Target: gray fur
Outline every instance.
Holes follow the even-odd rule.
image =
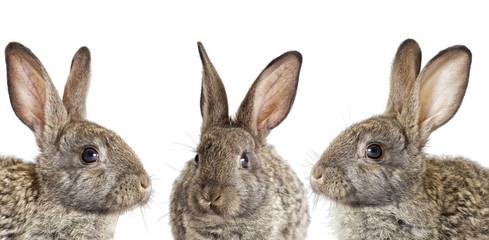
[[[422,151],[431,132],[446,123],[457,111],[463,99],[468,82],[471,60],[471,53],[465,46],[454,46],[442,51],[427,63],[420,73],[421,52],[418,45],[414,40],[408,39],[400,45],[392,66],[391,89],[388,104],[383,115],[376,116],[351,126],[334,139],[311,171],[311,184],[314,191],[331,199],[336,203],[333,212],[333,222],[339,239],[485,239],[489,237],[489,171],[476,163],[461,157],[429,157]],[[372,143],[381,146],[383,153],[379,159],[367,157],[366,150]]]
[[[278,156],[273,147],[266,143],[266,137],[271,129],[278,125],[287,115],[294,101],[302,58],[299,52],[288,52],[271,62],[254,83],[241,105],[235,119],[228,117],[227,100],[223,84],[204,50],[203,46],[199,42],[199,49],[204,67],[202,85],[201,108],[203,119],[201,138],[197,150],[199,160],[197,164],[194,160],[189,161],[178,178],[174,182],[171,197],[171,223],[174,237],[178,240],[191,239],[304,239],[309,221],[308,204],[304,187],[288,164]],[[249,168],[240,167],[240,159],[244,153],[248,157]]]
[[[62,102],[44,67],[30,50],[18,43],[10,43],[6,49],[6,57],[10,100],[16,115],[33,131],[41,152],[35,162],[28,162],[12,157],[0,157],[0,239],[112,239],[119,214],[148,201],[151,191],[151,180],[145,171],[139,159],[129,146],[115,133],[85,119],[86,111],[85,103],[88,90],[90,73],[90,54],[88,48],[83,47],[75,55]],[[92,163],[82,162],[82,152],[88,147],[98,149],[99,161]]]

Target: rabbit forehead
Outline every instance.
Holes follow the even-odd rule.
[[[389,148],[394,147],[404,147],[408,143],[408,139],[403,127],[397,119],[393,117],[377,116],[366,120],[359,123],[355,126],[355,130],[358,134],[358,139],[362,147],[366,144],[373,143],[379,143],[383,145],[383,147]]]
[[[396,118],[381,115],[383,116],[375,116],[366,120],[362,121],[351,126],[338,135],[332,142],[323,155],[325,157],[338,154],[342,156],[356,153],[356,149],[359,147],[369,143],[380,143],[385,145],[386,147],[398,145],[403,147],[409,142],[402,126]]]
[[[243,151],[250,152],[254,151],[255,147],[255,142],[251,134],[244,130],[240,128],[232,127],[213,127],[206,131],[201,135],[201,140],[197,150],[204,157],[208,156],[211,157],[229,157],[238,154],[242,154]]]

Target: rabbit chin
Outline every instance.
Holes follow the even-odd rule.
[[[228,219],[232,219],[230,218],[236,217],[236,215],[225,212],[217,208],[209,207],[210,206],[203,208],[194,216],[205,220],[218,221],[222,221]]]
[[[91,210],[93,209],[85,209],[85,211],[99,213],[107,214],[112,215],[112,214],[119,215],[123,214],[127,212],[141,207],[145,207],[149,201],[151,197],[149,193],[144,193],[139,196],[135,197],[136,196],[119,196],[113,199],[113,205],[108,205],[104,208],[97,209]]]
[[[136,208],[145,207],[148,203],[151,197],[150,193],[143,193],[143,195],[141,196],[139,201],[135,200],[134,202],[127,204],[123,204],[115,206],[112,207],[114,208],[110,209],[116,213],[121,214],[130,211]]]
[[[340,183],[338,183],[322,184],[316,181],[311,181],[311,185],[313,192],[319,195],[321,195],[327,198],[336,202],[345,204],[350,205],[357,205],[356,201],[352,201],[352,198],[354,198],[354,192],[351,187],[347,186],[339,186]]]

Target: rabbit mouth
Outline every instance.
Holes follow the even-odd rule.
[[[212,204],[212,202],[208,202],[201,204],[202,209],[201,214],[201,215],[206,216],[212,216],[221,217],[224,215],[221,209],[220,209]]]
[[[226,205],[224,205],[220,202],[222,197],[218,197],[212,201],[209,201],[203,198],[199,199],[199,211],[200,215],[205,216],[214,216],[220,218],[232,217],[232,216],[236,215],[236,211],[233,211],[233,209]]]

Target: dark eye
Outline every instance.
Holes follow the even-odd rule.
[[[199,156],[197,153],[194,159],[195,165],[197,167],[199,163]]]
[[[383,152],[381,146],[377,144],[371,144],[366,148],[365,153],[366,157],[376,160],[382,157]]]
[[[90,148],[85,148],[82,153],[82,158],[83,162],[89,164],[97,162],[99,159],[99,154],[97,150],[93,148],[89,147]]]
[[[248,168],[249,164],[249,161],[247,156],[245,152],[241,157],[240,161],[241,167],[242,168]]]

